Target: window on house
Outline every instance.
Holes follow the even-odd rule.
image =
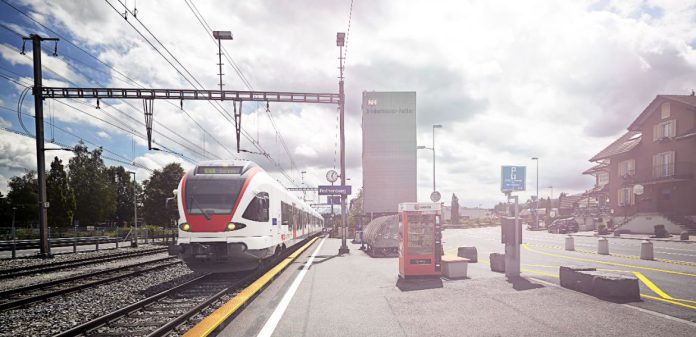
[[[597,175],[597,185],[599,186],[603,186],[609,183],[609,176],[608,172],[599,172]]]
[[[631,159],[630,160],[626,160],[619,163],[618,172],[620,177],[621,176],[631,176],[635,174],[635,160]]]
[[[661,106],[661,119],[665,119],[670,117],[670,103],[663,103]]]
[[[665,152],[659,153],[653,156],[653,177],[658,178],[669,177],[674,175],[675,163],[675,151],[667,151]]]
[[[676,136],[676,120],[670,120],[664,121],[659,123],[654,126],[654,142],[665,138],[671,138]]]
[[[626,206],[633,205],[634,203],[634,199],[633,188],[631,187],[626,187],[624,188],[620,188],[618,191],[618,205],[621,206]]]

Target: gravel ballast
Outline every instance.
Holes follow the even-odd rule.
[[[178,284],[198,275],[182,264],[151,272],[135,277],[54,298],[46,302],[32,304],[25,308],[21,308],[0,312],[0,336],[50,336],[138,301],[147,297],[142,291],[169,281],[172,284]]]

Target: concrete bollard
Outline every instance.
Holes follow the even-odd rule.
[[[568,235],[565,239],[565,250],[570,251],[574,251],[574,239],[572,236]]]
[[[605,238],[603,237],[598,240],[598,251],[597,249],[598,254],[603,255],[609,255],[609,247],[608,240]]]
[[[640,259],[647,260],[654,260],[654,256],[653,243],[648,240],[644,240],[641,244],[641,248]]]

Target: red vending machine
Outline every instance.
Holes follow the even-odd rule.
[[[400,232],[399,261],[399,276],[403,278],[423,276],[441,276],[441,270],[441,213],[441,204],[428,202],[399,203],[399,228]]]

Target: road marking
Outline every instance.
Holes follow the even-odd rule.
[[[641,294],[641,297],[649,298],[650,299],[668,303],[671,304],[680,306],[688,308],[694,310],[696,310],[696,306],[694,306],[676,301],[677,300],[670,300],[652,296],[643,294]]]
[[[633,274],[652,291],[661,297],[668,300],[674,300],[674,298],[667,294],[658,287],[650,280],[641,273],[634,270]]]
[[[687,261],[674,260],[655,258],[654,260],[656,261],[674,264],[692,266],[696,266],[696,263]],[[556,245],[541,244],[535,243],[526,243],[538,247],[551,248],[559,250],[563,250],[564,248],[560,246]],[[640,260],[640,256],[629,255],[614,253],[609,253],[610,256],[626,258]],[[595,255],[599,254],[595,251],[586,250],[580,249],[575,249],[576,252],[585,253]],[[673,253],[661,253],[664,254],[675,254]],[[677,254],[680,255],[687,255],[685,254]]]
[[[294,295],[316,256],[326,239],[324,237],[305,264],[300,272],[295,279],[292,284],[283,297],[278,305],[257,336],[258,337],[269,337],[272,335],[276,328]]]
[[[692,277],[696,277],[696,274],[689,273],[655,268],[638,266],[626,264],[611,262],[590,259],[574,257],[546,252],[534,249],[530,247],[526,244],[522,244],[522,247],[526,250],[540,254],[557,257],[573,260],[586,262],[590,262],[608,265],[618,266],[636,269],[648,270],[666,273],[687,276]]]

